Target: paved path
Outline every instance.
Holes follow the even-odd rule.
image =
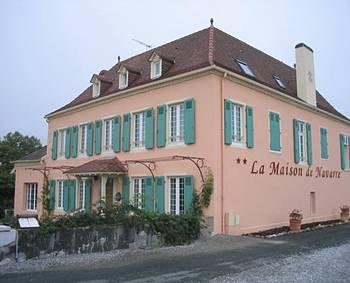
[[[247,237],[239,237],[217,236],[210,239],[197,242],[191,246],[148,250],[137,250],[126,252],[123,256],[113,257],[84,265],[60,265],[53,267],[46,271],[26,273],[7,274],[0,276],[0,282],[95,282],[99,283],[110,282],[246,282],[350,282],[350,265],[347,259],[350,252],[350,223],[315,231],[287,235],[271,239],[259,239]]]

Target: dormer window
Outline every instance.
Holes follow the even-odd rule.
[[[94,98],[100,96],[101,82],[97,76],[98,75],[94,74],[91,79],[90,81],[92,84],[92,97]]]
[[[161,76],[162,74],[162,59],[158,54],[154,53],[153,53],[149,60],[151,64],[151,79],[155,79]]]
[[[122,68],[119,72],[119,89],[123,89],[128,87],[128,72],[126,68]]]
[[[275,76],[273,76],[274,79],[278,85],[280,87],[284,89],[286,88],[286,87],[283,82],[279,77]]]
[[[248,65],[244,62],[237,59],[236,61],[244,73],[249,76],[254,77],[256,76],[254,74]]]

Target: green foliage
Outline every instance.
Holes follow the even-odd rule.
[[[13,133],[9,133],[0,140],[0,159],[1,163],[0,168],[0,218],[3,214],[3,210],[6,208],[13,208],[14,190],[14,175],[10,173],[13,168],[13,163],[10,162],[17,160],[26,155],[40,148],[41,146],[40,140],[32,136],[24,136],[18,132]]]
[[[211,198],[214,188],[214,176],[210,168],[208,168],[208,170],[204,180],[204,182],[202,185],[202,190],[199,196],[199,202],[202,208],[208,208],[210,204]]]
[[[48,214],[51,212],[50,209],[50,197],[49,182],[47,173],[45,173],[44,176],[43,187],[41,192],[41,196],[40,200],[42,204],[44,216],[46,214]]]
[[[16,228],[17,224],[17,218],[15,216],[11,215],[12,216],[5,216],[4,218],[0,219],[0,224],[9,226],[13,228]]]

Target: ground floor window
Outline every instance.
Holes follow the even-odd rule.
[[[184,177],[170,177],[169,180],[169,203],[170,213],[174,215],[184,214]]]
[[[37,183],[27,183],[26,186],[26,196],[27,194],[26,203],[26,209],[30,211],[36,211],[37,209]]]
[[[78,202],[80,210],[81,209],[85,209],[85,206],[86,190],[88,180],[86,179],[82,179],[79,183],[78,198]]]
[[[64,207],[64,200],[63,202],[64,194],[64,181],[62,180],[58,180],[57,183],[57,208],[59,209],[63,209]]]
[[[144,209],[144,202],[145,184],[145,178],[141,178],[137,177],[139,178],[133,178],[133,183],[132,181],[133,189],[133,200],[132,200],[135,207],[137,207],[140,209]]]

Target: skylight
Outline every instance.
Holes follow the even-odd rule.
[[[242,61],[238,60],[236,60],[243,72],[247,75],[253,77],[255,77],[254,73],[252,71],[246,63]]]
[[[285,89],[286,87],[280,78],[276,76],[273,76],[274,79],[278,85],[280,87]]]

